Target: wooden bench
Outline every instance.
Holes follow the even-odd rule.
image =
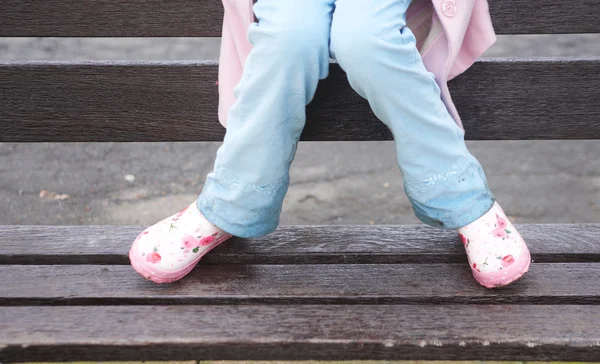
[[[520,229],[530,246],[535,264],[525,279],[502,290],[485,290],[472,281],[457,234],[421,226],[285,226],[266,238],[249,240],[236,239],[214,250],[188,278],[172,285],[157,285],[143,280],[129,267],[126,252],[141,227],[91,226],[0,226],[0,362],[100,360],[291,359],[530,360],[600,361],[600,224],[520,225]],[[220,141],[225,133],[217,122],[216,62],[0,62],[0,142]],[[450,84],[469,139],[600,139],[600,58],[573,58],[565,59],[485,59]],[[0,36],[219,36],[222,11],[220,0],[119,1],[113,0],[4,0],[0,2]],[[366,102],[351,91],[342,71],[334,64],[329,78],[320,84],[317,97],[308,108],[308,123],[302,140],[390,140],[391,134],[373,117]],[[600,33],[600,2],[585,0],[492,0],[490,4],[497,31],[502,34],[565,33]]]

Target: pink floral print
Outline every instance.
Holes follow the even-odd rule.
[[[200,258],[231,236],[205,219],[198,209],[195,201],[186,208],[144,230],[135,240],[129,254],[132,265],[142,276],[158,283],[168,283],[181,278],[191,271]]]
[[[192,236],[188,235],[183,238],[183,246],[187,249],[192,249],[198,246],[198,240]]]
[[[204,247],[209,245],[213,243],[218,235],[218,232],[216,232],[211,235],[203,237],[200,236],[196,238],[196,237],[189,235],[183,237],[182,242],[183,247],[187,250],[192,250],[193,253],[197,253],[200,249],[200,247]]]
[[[506,255],[501,259],[502,261],[502,263],[501,263],[503,267],[507,267],[515,262],[515,260],[513,256],[511,255]]]
[[[523,239],[508,219],[499,205],[496,203],[486,214],[467,226],[458,230],[460,239],[465,248],[470,266],[475,277],[481,284],[489,288],[507,284],[519,278],[529,268],[530,256],[528,249]]]
[[[506,237],[506,233],[505,229],[498,227],[492,231],[493,236],[497,238],[502,238]]]
[[[496,216],[497,218],[497,224],[499,228],[505,229],[507,226],[506,220],[502,218],[497,214]]]
[[[156,252],[152,252],[146,256],[146,260],[151,263],[154,264],[155,264],[161,261],[161,256]]]
[[[209,245],[214,242],[216,235],[217,234],[215,234],[201,238],[199,244],[201,246],[205,246]]]
[[[507,229],[507,224],[506,219],[503,218],[496,214],[496,222],[495,226],[496,228],[492,231],[492,235],[496,238],[503,238],[503,239],[507,237],[507,234],[511,234],[511,230]]]

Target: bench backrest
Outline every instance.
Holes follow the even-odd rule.
[[[139,141],[221,141],[225,131],[217,121],[217,62],[185,62],[0,62],[0,142]],[[600,139],[600,57],[585,58],[529,59],[487,59],[479,62],[463,75],[449,83],[453,97],[464,122],[468,139]],[[139,37],[220,36],[222,9],[221,0],[156,0],[123,2],[112,0],[3,0],[0,4],[0,37],[31,36],[74,37]],[[316,97],[307,110],[307,125],[302,140],[389,140],[392,136],[383,124],[377,121],[364,100],[352,92],[343,72],[334,65],[327,80],[321,82]],[[493,0],[489,5],[498,34],[600,33],[600,2],[586,0]]]

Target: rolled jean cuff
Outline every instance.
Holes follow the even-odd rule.
[[[421,222],[434,227],[446,229],[458,229],[468,225],[486,214],[493,206],[496,201],[490,190],[487,190],[482,193],[481,197],[467,207],[460,208],[460,211],[450,210],[435,214],[436,218],[431,217],[431,212],[421,207],[419,203],[415,201],[411,201],[415,215]]]
[[[228,233],[238,237],[247,238],[253,238],[265,236],[274,231],[279,224],[279,217],[281,212],[283,199],[287,191],[288,185],[287,181],[282,181],[281,185],[268,194],[248,186],[242,188],[238,185],[234,187],[230,185],[224,186],[214,179],[210,178],[206,182],[202,192],[197,200],[197,206],[199,210],[208,221]]]

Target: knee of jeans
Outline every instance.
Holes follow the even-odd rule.
[[[328,59],[329,53],[328,42],[329,44],[329,31],[327,28],[318,26],[307,22],[292,21],[287,24],[276,29],[262,29],[258,26],[250,32],[250,39],[253,44],[258,37],[262,37],[264,41],[264,45],[269,48],[269,53],[274,57],[293,62],[300,62],[312,56]]]
[[[360,69],[364,69],[365,63],[369,61],[371,58],[377,56],[374,52],[376,44],[378,40],[373,28],[364,23],[360,22],[356,24],[342,20],[334,21],[331,28],[330,43],[330,48],[332,55],[346,72],[352,72],[355,68]]]

